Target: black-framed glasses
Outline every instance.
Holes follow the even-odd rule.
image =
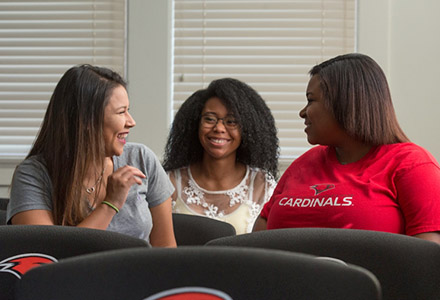
[[[209,114],[206,114],[201,116],[201,125],[206,128],[211,128],[215,127],[220,120],[222,121],[224,126],[229,129],[235,129],[239,126],[237,121],[234,117],[229,115],[223,118],[219,118],[213,115]]]

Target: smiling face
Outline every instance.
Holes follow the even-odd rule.
[[[125,88],[119,85],[118,87],[114,88],[107,104],[104,110],[104,120],[103,129],[105,144],[106,156],[110,157],[114,155],[118,156],[123,153],[123,148],[126,142],[126,137],[129,133],[129,129],[135,126],[135,122],[128,110],[129,106],[128,94]]]
[[[235,128],[230,128],[225,126],[222,120],[218,120],[217,124],[210,128],[205,126],[201,122],[199,125],[199,139],[201,144],[204,149],[204,156],[219,159],[228,157],[232,157],[235,161],[236,150],[240,146],[241,140],[241,136],[239,126]],[[206,102],[201,116],[210,116],[218,118],[224,118],[231,115],[225,106],[219,98],[213,97]]]
[[[343,142],[347,135],[342,127],[338,123],[329,109],[325,106],[323,94],[320,84],[320,79],[319,75],[314,75],[309,81],[306,94],[307,100],[307,105],[301,110],[299,114],[301,118],[305,119],[305,124],[306,126],[305,131],[307,135],[308,142],[313,145],[319,144],[322,145],[327,145],[336,146]]]

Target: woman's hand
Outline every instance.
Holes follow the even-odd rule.
[[[138,169],[131,166],[125,166],[120,168],[110,175],[108,177],[107,181],[106,194],[104,200],[112,204],[119,209],[121,209],[125,203],[129,190],[133,184],[142,184],[142,179],[147,177]],[[91,214],[78,225],[78,227],[85,227],[105,230],[108,226],[116,213],[116,210],[107,205],[99,204]]]
[[[125,166],[120,168],[110,175],[107,180],[106,195],[105,200],[111,203],[117,207],[117,208],[121,209],[125,202],[128,194],[128,192],[132,185],[135,184],[142,185],[142,179],[147,177],[140,170],[134,167],[130,166]]]

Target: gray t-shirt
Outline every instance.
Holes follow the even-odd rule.
[[[108,230],[117,232],[140,238],[149,241],[149,237],[152,227],[152,219],[149,207],[155,207],[170,198],[175,189],[154,153],[144,145],[135,143],[127,143],[124,147],[123,155],[113,157],[114,171],[126,165],[134,166],[145,174],[146,178],[142,180],[142,185],[134,184],[130,189],[125,203],[119,213],[114,216],[107,229]],[[17,168],[12,181],[10,200],[7,209],[7,222],[10,223],[10,219],[17,213],[29,210],[39,209],[52,211],[52,203],[51,196],[52,184],[47,171],[44,165],[38,157],[30,157],[21,163]]]

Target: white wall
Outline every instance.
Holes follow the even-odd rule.
[[[440,102],[436,87],[440,82],[440,62],[438,56],[440,45],[440,19],[438,15],[440,8],[440,1],[434,0],[359,0],[358,7],[359,14],[358,27],[358,51],[371,56],[381,65],[388,77],[396,113],[401,126],[410,139],[428,150],[440,161],[440,121],[437,115],[440,111]]]
[[[438,116],[440,112],[440,97],[438,91],[440,80],[440,62],[439,58],[440,40],[440,1],[434,0],[413,1],[409,0],[393,0],[390,9],[390,18],[392,22],[390,33],[390,42],[391,46],[390,53],[390,75],[393,94],[397,113],[403,129],[412,141],[426,148],[440,161],[440,120]]]
[[[440,19],[437,15],[440,10],[440,0],[358,0],[358,51],[372,57],[381,65],[388,77],[397,114],[400,124],[411,140],[429,150],[440,161],[440,121],[437,115],[440,111],[440,101],[438,101],[437,87],[440,77],[440,61],[436,55],[440,46]],[[160,158],[162,156],[171,118],[171,53],[172,7],[171,0],[129,0],[128,57],[128,87],[131,105],[131,111],[138,125],[131,131],[129,140],[147,144]],[[7,196],[7,189],[14,166],[1,165],[0,170],[0,196]]]
[[[171,100],[172,80],[171,76],[172,34],[172,9],[171,0],[128,0],[128,72],[127,76],[131,113],[137,124],[130,132],[128,140],[142,143],[148,146],[160,157],[162,156],[171,120]]]

